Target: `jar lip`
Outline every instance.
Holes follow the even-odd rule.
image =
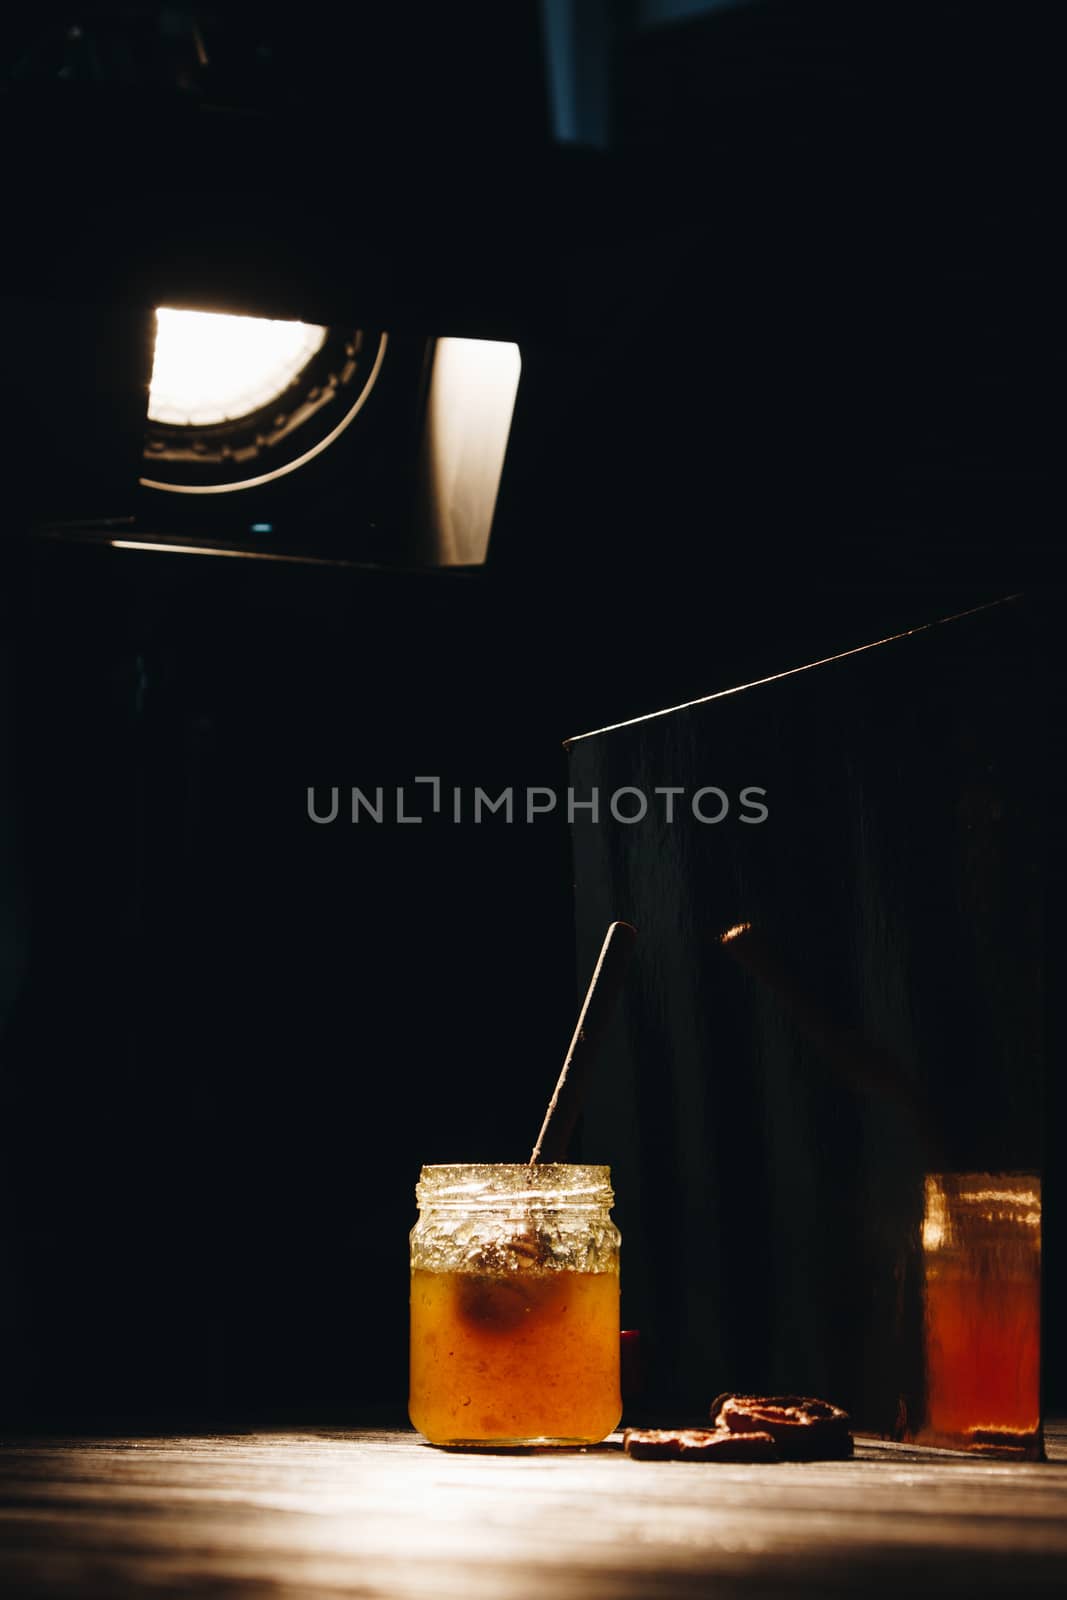
[[[610,1178],[611,1166],[573,1163],[542,1163],[533,1165],[525,1163],[482,1163],[423,1165],[415,1194],[421,1203],[466,1205],[502,1200],[532,1204],[550,1199],[563,1205],[610,1205],[614,1198]]]
[[[964,1172],[928,1173],[925,1179],[926,1202],[928,1207],[937,1203],[970,1204],[1031,1205],[1040,1209],[1042,1187],[1040,1173],[974,1171]]]
[[[580,1174],[595,1176],[602,1181],[607,1181],[611,1170],[609,1165],[578,1163],[452,1163],[423,1165],[420,1174],[427,1177],[450,1174],[464,1175],[481,1174],[525,1174],[534,1182],[546,1181],[551,1176],[564,1176]]]

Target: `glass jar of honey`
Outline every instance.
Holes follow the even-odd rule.
[[[976,1173],[939,1173],[927,1177],[923,1241],[926,1422],[917,1435],[920,1442],[997,1454],[1018,1454],[1039,1460],[1043,1455],[1040,1382],[1041,1360],[1041,1182],[1035,1174]]]
[[[457,1447],[578,1446],[602,1441],[618,1424],[621,1416],[619,1356],[619,1233],[609,1215],[613,1197],[608,1166],[543,1164],[424,1166],[416,1189],[420,1218],[411,1233],[411,1319],[409,1415],[414,1426],[432,1444]]]

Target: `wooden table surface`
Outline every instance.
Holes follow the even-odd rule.
[[[976,1461],[938,1452],[860,1441],[853,1462],[768,1466],[631,1462],[617,1440],[585,1452],[480,1455],[439,1452],[405,1432],[315,1430],[156,1438],[38,1439],[0,1442],[0,1593],[5,1597],[267,1597],[290,1600],[342,1595],[474,1600],[562,1600],[711,1595],[773,1596],[904,1593],[959,1596],[1067,1594],[1067,1426],[1052,1429],[1048,1464]]]

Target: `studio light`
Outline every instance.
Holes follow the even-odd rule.
[[[156,311],[156,336],[148,408],[148,420],[183,427],[223,423],[245,417],[279,397],[322,347],[328,329],[295,321],[283,321],[163,307]]]
[[[511,342],[402,332],[392,341],[384,332],[163,305],[156,309],[154,351],[146,400],[142,487],[148,493],[141,512],[154,548],[258,553],[273,558],[288,547],[307,557],[399,561],[428,566],[476,566],[485,563],[509,442],[522,365],[519,347]],[[119,548],[140,548],[144,542],[122,536]],[[378,384],[388,348],[388,377]],[[357,428],[350,427],[374,392]]]
[[[159,307],[155,313],[156,333],[146,415],[143,487],[173,495],[218,495],[261,486],[292,472],[325,451],[351,423],[368,398],[380,371],[388,340],[384,333],[193,309]]]

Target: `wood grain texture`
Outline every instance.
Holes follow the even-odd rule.
[[[862,1441],[852,1462],[763,1466],[634,1462],[623,1456],[618,1437],[586,1452],[509,1455],[450,1454],[424,1446],[412,1432],[294,1431],[194,1437],[19,1441],[0,1445],[0,1595],[125,1600],[133,1595],[294,1599],[345,1595],[473,1600],[543,1595],[558,1600],[635,1600],[639,1597],[879,1594],[998,1595],[1062,1594],[1067,1586],[1067,1426],[1051,1429],[1048,1464],[978,1462],[941,1452]]]

